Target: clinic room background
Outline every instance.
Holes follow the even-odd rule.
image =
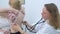
[[[42,9],[44,6],[44,4],[49,3],[55,3],[57,6],[59,10],[59,14],[60,12],[60,0],[25,0],[25,4],[24,4],[21,6],[25,8],[25,14],[26,12],[25,19],[23,19],[27,21],[31,23],[29,24],[33,24],[32,25],[39,21],[41,19],[41,15]],[[10,7],[8,3],[9,0],[0,0],[0,8],[6,8]],[[31,34],[31,33],[30,32],[30,34]]]

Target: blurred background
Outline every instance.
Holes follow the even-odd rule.
[[[25,9],[25,13],[26,13],[24,20],[28,21],[29,23],[33,25],[38,22],[41,18],[41,13],[44,6],[44,4],[51,3],[55,3],[57,6],[59,10],[59,14],[60,12],[60,0],[21,0],[22,2],[22,7],[26,8]],[[10,7],[8,2],[10,1],[8,0],[0,0],[0,8],[9,8]],[[26,31],[30,33],[28,34],[35,34],[33,33],[32,33],[27,30]],[[24,27],[24,29],[25,29],[25,28]]]

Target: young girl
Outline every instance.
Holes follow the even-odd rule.
[[[21,27],[21,26],[23,23],[23,19],[25,15],[25,13],[22,8],[19,0],[11,0],[9,1],[10,7],[11,5],[16,12],[17,10],[17,14],[15,14],[10,11],[9,14],[9,18],[12,22],[11,30],[11,34],[24,34],[22,33],[26,34],[27,33],[23,31]],[[20,27],[17,26],[17,27],[14,26],[19,25]],[[18,31],[18,29],[19,29],[19,30]]]
[[[14,27],[13,28],[11,24],[11,34],[24,34],[22,33],[26,34],[27,33],[23,31],[21,27],[25,13],[22,9],[21,6],[20,1],[18,0],[9,0],[9,5],[10,3],[11,8],[5,9],[1,9],[0,12],[1,12],[5,13],[3,12],[8,13],[8,15],[7,13],[8,18],[14,26],[15,26],[17,26],[13,24],[16,24],[16,22],[18,26],[19,24],[19,29],[18,31],[16,27],[14,29]]]

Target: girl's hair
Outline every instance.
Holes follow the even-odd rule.
[[[59,18],[58,20],[59,16],[59,12],[57,6],[53,3],[49,3],[51,4],[45,4],[45,6],[48,11],[51,15],[53,17],[49,20],[49,24],[55,28],[56,30],[59,26]]]
[[[11,7],[13,3],[13,8],[17,9],[18,10],[22,9],[21,8],[21,4],[19,0],[9,0],[9,3]],[[15,2],[12,2],[13,1]]]

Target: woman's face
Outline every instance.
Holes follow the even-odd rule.
[[[46,8],[45,6],[42,11],[42,18],[46,19],[45,20],[50,18],[51,15],[50,14]]]

